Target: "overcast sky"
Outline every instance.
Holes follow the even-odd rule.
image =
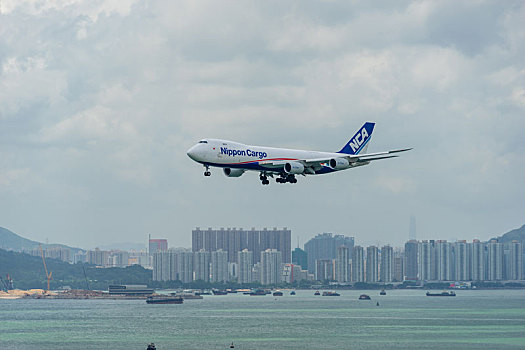
[[[0,19],[0,225],[31,239],[88,248],[118,242],[146,242],[147,234],[168,240],[170,246],[190,246],[193,227],[291,227],[293,244],[302,244],[318,233],[329,232],[355,236],[356,244],[403,244],[408,238],[410,214],[416,217],[418,239],[485,239],[525,224],[525,3],[521,1],[280,1],[2,0]],[[247,173],[239,178],[226,178],[220,169],[213,169],[211,178],[203,177],[203,167],[186,157],[186,150],[205,137],[228,139],[250,144],[337,152],[365,121],[377,122],[369,152],[415,147],[401,157],[330,175],[300,177],[297,184],[261,186],[256,173]]]

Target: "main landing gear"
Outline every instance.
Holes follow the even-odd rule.
[[[207,176],[205,177],[211,176],[211,172],[209,170],[209,166],[207,165],[205,165],[205,169],[204,176]]]
[[[277,177],[276,182],[281,183],[288,183],[286,182],[293,183],[297,183],[297,180],[294,175],[290,174],[291,175],[281,175],[278,179]]]
[[[266,175],[267,174],[261,173],[260,175],[260,179],[262,183],[262,185],[268,185],[269,183],[269,181]]]

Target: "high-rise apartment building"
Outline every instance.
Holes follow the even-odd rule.
[[[194,253],[194,280],[201,280],[206,282],[210,282],[210,252],[203,249],[199,251]]]
[[[474,281],[483,281],[486,279],[485,266],[486,259],[485,258],[485,244],[476,239],[471,245],[471,279]]]
[[[318,281],[334,281],[335,277],[334,272],[334,260],[330,259],[319,259],[315,261],[315,279]]]
[[[503,273],[504,255],[503,244],[493,240],[487,244],[487,248],[488,254],[487,258],[488,266],[488,270],[487,277],[489,281],[496,281],[503,280]]]
[[[366,270],[366,282],[371,283],[375,283],[379,280],[378,276],[379,270],[379,257],[378,248],[375,246],[369,246],[367,247]]]
[[[307,254],[308,268],[309,273],[315,273],[315,260],[329,260],[336,259],[336,248],[342,246],[346,246],[351,254],[354,244],[354,238],[341,235],[332,235],[332,233],[322,233],[324,234],[319,234],[310,240],[303,246]]]
[[[282,253],[275,249],[267,249],[261,253],[260,272],[260,282],[264,285],[280,283],[282,282]]]
[[[196,228],[192,233],[192,251],[196,252],[203,249],[209,252],[220,249],[228,252],[228,261],[232,263],[237,262],[238,252],[247,249],[253,252],[253,264],[260,262],[260,252],[269,249],[274,249],[281,251],[284,262],[291,263],[291,230],[285,228],[281,229],[273,228],[271,231],[266,228],[259,230],[252,229],[248,230],[233,228],[222,229],[215,230],[210,228],[203,230]]]
[[[471,257],[470,250],[471,246],[467,244],[466,240],[460,240],[454,244],[455,270],[454,279],[458,281],[467,281],[471,280],[470,257]]]
[[[389,283],[393,281],[394,271],[393,265],[394,257],[394,252],[392,247],[387,245],[381,248],[380,271],[380,281],[384,283]]]
[[[409,280],[417,280],[418,276],[418,242],[414,240],[409,240],[405,245],[405,249],[404,253],[405,257],[404,266],[404,279]]]
[[[252,276],[253,264],[253,253],[247,249],[244,249],[240,252],[238,252],[238,259],[239,263],[238,268],[238,283],[242,284],[249,283],[253,282]]]
[[[508,280],[519,280],[523,279],[523,255],[522,244],[517,241],[512,241],[509,245],[509,265],[507,277]]]
[[[299,248],[295,248],[292,252],[292,263],[295,265],[300,265],[303,270],[307,270],[308,268],[308,260],[306,251],[303,250]]]
[[[452,257],[451,244],[445,240],[438,240],[436,243],[436,257],[437,275],[437,279],[441,281],[450,281],[454,279],[453,274],[453,267],[452,263],[453,261]]]
[[[365,282],[365,270],[364,251],[363,247],[359,246],[354,246],[352,253],[352,282]]]
[[[428,281],[436,279],[435,272],[435,252],[434,241],[429,241],[425,240],[418,243],[418,276],[421,281]]]
[[[211,279],[210,277],[211,282],[226,282],[229,280],[228,261],[228,253],[221,249],[211,252]]]
[[[345,283],[350,281],[349,260],[350,253],[349,252],[349,248],[346,246],[337,247],[336,261],[335,266],[335,280],[340,283]]]

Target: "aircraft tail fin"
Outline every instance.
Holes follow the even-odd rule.
[[[368,146],[368,144],[371,138],[375,123],[370,122],[366,122],[356,133],[350,140],[338,153],[343,153],[352,155],[356,155],[361,152],[366,153]]]

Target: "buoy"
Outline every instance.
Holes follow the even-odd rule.
[[[378,301],[376,305],[379,306],[379,305]]]
[[[154,343],[150,343],[147,348],[147,350],[156,350],[156,347]]]
[[[234,346],[233,341],[230,346],[230,348],[234,348]]]

